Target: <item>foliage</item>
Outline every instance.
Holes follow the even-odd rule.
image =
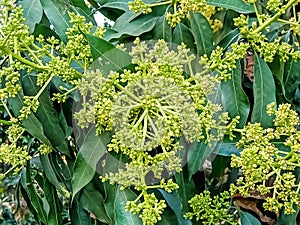
[[[298,0],[221,0],[132,1],[118,0],[24,0],[20,1],[0,0],[0,67],[1,132],[0,160],[7,168],[1,172],[4,188],[9,177],[16,177],[16,198],[25,202],[37,224],[67,224],[187,224],[299,224],[299,150],[300,146],[299,115],[300,53],[299,48],[300,20]],[[98,26],[93,16],[97,11],[113,21],[113,26],[105,28]]]

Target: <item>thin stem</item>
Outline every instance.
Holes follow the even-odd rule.
[[[12,125],[13,123],[13,122],[0,119],[0,123],[4,125]]]
[[[279,18],[277,21],[287,24],[298,26],[300,26],[300,24],[290,21],[282,19]]]
[[[258,10],[256,5],[254,2],[253,6],[256,14],[256,15],[257,18],[260,26],[262,23]]]
[[[53,73],[48,79],[43,86],[39,91],[34,98],[37,99],[38,99],[43,92],[51,81],[54,76]]]
[[[126,94],[132,98],[138,102],[136,103],[140,103],[141,101],[141,99],[140,99],[132,93],[128,91],[126,91],[124,87],[117,83],[114,85],[119,89],[121,90]]]
[[[9,116],[11,119],[14,118],[12,114],[11,114],[9,109],[6,103],[6,101],[5,103],[2,99],[1,101],[2,103]]]
[[[148,113],[148,109],[146,109],[140,117],[139,119],[134,126],[134,128],[137,128],[143,120],[147,115]]]
[[[7,48],[3,46],[0,46],[0,50],[1,50],[7,54],[12,56],[16,59],[25,64],[36,69],[42,70],[45,71],[49,68],[45,66],[41,66],[34,63],[24,58],[19,55],[14,53]]]
[[[36,55],[32,50],[32,49],[28,47],[30,46],[26,46],[26,48],[27,50],[36,61],[36,63],[37,61],[39,65],[42,66],[43,66],[43,63],[42,62]]]
[[[151,7],[163,5],[170,4],[173,2],[171,1],[162,1],[164,2],[152,3],[154,4],[149,4],[150,6]]]
[[[299,0],[291,0],[281,9],[283,10],[278,11],[275,15],[267,20],[256,29],[253,32],[253,34],[259,33],[260,32],[267,27],[272,23],[278,19],[283,13],[284,12],[291,6],[296,2]]]

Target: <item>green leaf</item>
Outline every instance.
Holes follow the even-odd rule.
[[[65,155],[69,155],[69,152],[67,144],[66,135],[60,124],[60,123],[57,111],[53,108],[51,100],[48,91],[44,91],[39,98],[39,106],[37,111],[35,114],[38,120],[42,123],[46,137],[50,140],[52,146],[57,149]],[[40,89],[36,84],[36,76],[29,74],[27,74],[21,77],[21,81],[23,86],[24,93],[25,95],[34,96],[38,93]]]
[[[218,150],[217,154],[219,155],[226,156],[231,156],[232,154],[237,155],[239,155],[239,152],[236,146],[236,143],[234,142],[223,142]]]
[[[241,225],[261,225],[261,222],[260,224],[259,220],[249,213],[242,211],[240,211],[240,213]]]
[[[119,49],[118,49],[112,44],[104,40],[99,38],[92,35],[86,35],[87,38],[90,46],[93,58],[95,61],[92,66],[93,68],[101,70],[104,74],[108,74],[111,70],[116,71],[122,69],[127,66],[131,65],[131,57],[125,52]]]
[[[108,216],[107,217],[106,211],[104,205],[104,201],[103,197],[99,191],[92,182],[88,184],[82,189],[82,190],[79,201],[82,207],[88,211],[93,213],[99,221],[104,222],[102,223],[112,224],[112,222]]]
[[[43,189],[45,194],[45,197],[50,206],[51,206],[50,209],[48,216],[48,221],[47,225],[61,225],[62,223],[62,203],[59,198],[57,194],[57,190],[55,186],[50,183],[47,179],[44,179],[44,185]]]
[[[148,32],[152,30],[156,24],[157,20],[159,19],[160,15],[156,16],[152,14],[142,15],[138,17],[137,16],[139,15],[132,12],[126,12],[128,13],[124,13],[121,17],[119,17],[115,24],[112,28],[118,32],[116,33],[112,33],[110,37],[105,37],[110,41],[122,38],[122,37],[131,36],[139,36],[144,33]],[[125,19],[128,18],[127,20]]]
[[[232,72],[232,79],[221,83],[222,98],[224,109],[224,111],[228,112],[229,116],[232,118],[237,116],[241,117],[240,118],[238,126],[239,128],[243,128],[247,121],[248,116],[250,111],[250,104],[246,95],[242,87],[241,74],[242,73],[241,68],[240,62],[237,63],[237,68],[233,71]]]
[[[192,49],[190,50],[196,52],[196,47],[193,34],[191,33],[190,29],[186,26],[184,24],[180,23],[175,28],[173,32],[173,40],[172,42],[177,44],[179,45],[182,43],[186,44],[187,48]]]
[[[106,1],[104,4],[100,2],[101,6],[101,9],[106,8],[114,9],[118,9],[123,11],[127,11],[129,10],[128,5],[128,0],[109,0],[111,1]]]
[[[210,175],[210,178],[214,178],[223,176],[226,168],[230,167],[231,157],[227,156],[225,156],[217,155],[213,161],[212,164],[212,171]]]
[[[23,15],[26,20],[25,23],[29,28],[30,33],[33,33],[35,28],[35,25],[39,23],[41,21],[43,13],[43,9],[40,0],[22,0],[22,1],[18,3],[22,6],[23,10]]]
[[[192,225],[191,221],[183,218],[183,214],[184,214],[182,205],[179,199],[179,196],[177,192],[173,191],[172,193],[168,193],[165,191],[161,189],[158,189],[163,196],[169,206],[174,212],[176,215],[178,221],[178,225]]]
[[[55,171],[56,168],[54,166],[51,155],[53,154],[42,154],[40,157],[41,162],[45,173],[46,178],[59,190],[61,185],[57,178]]]
[[[204,162],[210,155],[212,153],[218,149],[219,147],[218,143],[214,142],[210,147],[206,144],[204,139],[197,143],[193,143],[189,146],[188,151],[188,166],[189,176],[189,180],[191,180],[193,175],[198,171],[200,170]]]
[[[299,60],[295,62],[292,60],[290,61],[289,61],[285,64],[284,73],[284,78],[283,76],[285,92],[285,97],[291,101],[295,95],[295,93],[300,83],[300,62]]]
[[[210,55],[210,54],[214,47],[213,44],[213,32],[209,23],[205,17],[200,13],[190,12],[190,18],[191,30],[192,34],[193,34],[197,49],[197,54],[198,56],[202,56],[204,54]]]
[[[260,122],[263,127],[271,127],[273,123],[273,117],[268,115],[266,111],[267,105],[273,102],[277,103],[276,102],[276,91],[274,79],[271,71],[267,64],[263,59],[259,57],[257,53],[255,52],[254,75],[254,82],[253,86],[254,98],[254,103],[253,110],[251,118],[251,122]]]
[[[126,190],[121,190],[118,188],[116,193],[115,202],[115,211],[116,221],[116,225],[123,225],[127,224],[141,225],[143,224],[138,214],[133,214],[130,212],[125,210],[127,201],[133,201],[137,198],[136,194],[132,192],[129,188],[124,189]]]
[[[68,14],[69,10],[69,6],[64,2],[59,0],[41,0],[42,5],[45,13],[49,20],[53,26],[55,31],[64,42],[67,42],[67,36],[65,32],[67,31],[68,30],[66,29],[71,27],[70,21],[70,18]]]
[[[208,5],[212,5],[214,6],[226,8],[234,10],[240,13],[251,13],[255,12],[254,8],[252,4],[247,4],[242,0],[206,0],[206,2]]]
[[[74,225],[92,225],[90,215],[84,208],[80,206],[76,199],[72,202],[72,204],[70,208],[70,214],[71,224]]]
[[[51,145],[51,144],[47,137],[44,135],[44,131],[42,123],[38,120],[34,114],[30,114],[26,120],[25,118],[22,122],[23,127],[33,136],[39,139],[43,143]],[[9,104],[12,109],[13,112],[16,117],[20,114],[20,109],[22,108],[23,104],[23,97],[24,95],[22,91],[14,98],[9,98],[8,101]]]
[[[168,23],[164,15],[158,19],[156,24],[152,32],[151,32],[153,35],[153,39],[157,40],[159,39],[163,39],[167,42],[172,42],[172,29]]]
[[[104,155],[107,150],[107,145],[111,139],[111,133],[107,132],[97,137],[96,132],[94,126],[88,132],[84,138],[82,146],[81,146],[75,162],[73,175],[72,180],[73,193],[72,194],[73,198],[80,190],[92,180],[95,174],[96,170],[96,166],[101,157]]]
[[[48,224],[47,221],[47,215],[44,207],[44,203],[41,197],[37,192],[34,187],[33,182],[31,178],[31,174],[30,163],[28,163],[25,170],[21,173],[21,184],[25,191],[30,201],[30,203],[34,209],[35,212],[38,217],[38,221],[42,221],[43,223]]]

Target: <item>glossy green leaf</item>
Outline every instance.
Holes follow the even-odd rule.
[[[261,222],[260,224],[259,220],[249,213],[242,211],[240,211],[240,213],[241,225],[261,225]]]
[[[121,37],[132,36],[138,36],[144,33],[148,32],[152,30],[156,24],[156,23],[159,18],[159,16],[153,16],[149,14],[140,16],[141,17],[136,18],[138,14],[132,13],[133,12],[130,12],[123,14],[116,22],[115,26],[111,27],[118,32],[113,34],[107,39],[110,41],[117,39],[120,39]],[[128,18],[128,20],[124,19],[125,16],[130,18]],[[118,21],[122,21],[122,24],[118,22]]]
[[[284,80],[285,96],[286,98],[290,100],[295,96],[295,93],[300,83],[300,62],[299,60],[295,62],[292,60],[290,61],[289,61],[285,64],[283,82]]]
[[[151,32],[153,35],[153,39],[157,40],[159,39],[163,39],[167,42],[172,42],[172,29],[168,23],[164,15],[158,19],[156,24],[152,32]]]
[[[66,137],[67,137],[64,131],[60,125],[60,120],[59,122],[58,114],[53,107],[48,91],[44,91],[39,98],[39,106],[37,111],[35,114],[39,121],[43,124],[44,132],[46,136],[50,141],[52,146],[57,149],[64,154],[69,155]],[[21,80],[23,85],[24,93],[25,95],[34,96],[38,93],[40,89],[36,84],[36,77],[30,74],[22,76]]]
[[[211,5],[225,8],[234,10],[240,13],[251,13],[255,12],[252,4],[247,4],[242,0],[208,0],[205,2],[209,5]]]
[[[133,214],[130,212],[125,210],[127,201],[132,201],[136,199],[137,197],[138,196],[134,193],[128,188],[124,189],[126,190],[121,190],[118,188],[116,193],[115,202],[115,211],[116,221],[116,225],[121,225],[128,224],[141,225],[143,224],[138,214]]]
[[[74,11],[80,14],[81,15],[85,16],[86,20],[86,22],[93,22],[91,23],[96,24],[95,20],[93,16],[93,12],[92,9],[87,6],[84,0],[70,0],[72,5],[73,8],[74,6]]]
[[[128,5],[128,0],[109,0],[111,1],[107,1],[103,4],[104,3],[100,3],[101,5],[101,9],[106,8],[114,9],[118,9],[123,11],[127,11],[129,10]]]
[[[22,6],[23,10],[23,15],[26,20],[25,23],[29,28],[30,33],[33,33],[35,28],[35,25],[41,21],[43,13],[43,9],[40,0],[22,0],[19,4]]]
[[[84,138],[83,143],[81,146],[75,162],[73,175],[72,180],[73,193],[73,197],[86,185],[91,181],[95,174],[96,170],[96,166],[101,157],[104,155],[107,150],[107,145],[111,139],[111,133],[106,132],[100,136],[96,136],[96,132],[94,127],[89,130],[89,131]]]
[[[57,190],[55,186],[50,183],[47,179],[44,179],[44,185],[43,189],[45,194],[45,197],[50,206],[50,209],[48,215],[48,225],[61,225],[62,223],[62,203],[59,198],[57,194]]]
[[[72,204],[69,211],[71,222],[72,225],[92,225],[90,215],[90,213],[88,212],[82,207],[80,205],[77,201],[78,200],[74,200],[72,203]]]
[[[125,52],[119,49],[118,49],[112,44],[104,40],[99,38],[92,35],[86,35],[87,38],[90,46],[93,58],[95,61],[92,66],[94,69],[98,69],[101,70],[104,74],[108,74],[111,70],[116,71],[122,69],[127,66],[131,65],[131,57]]]
[[[248,98],[244,91],[242,87],[241,74],[242,74],[240,62],[237,63],[237,68],[233,71],[232,72],[232,79],[225,82],[222,82],[221,86],[222,94],[222,101],[224,102],[223,107],[224,107],[224,111],[228,112],[229,116],[232,118],[238,116],[240,117],[238,127],[241,128],[246,124],[247,120],[250,110],[250,104],[248,100]]]
[[[195,43],[194,37],[189,28],[185,25],[181,23],[175,27],[175,28],[173,32],[173,43],[175,43],[179,45],[182,43],[185,43],[187,47],[188,48],[195,52],[197,51]]]
[[[67,31],[67,28],[71,27],[70,20],[70,18],[68,14],[69,10],[69,6],[65,2],[58,0],[41,0],[42,5],[45,13],[53,26],[55,31],[64,42],[68,41],[67,40],[67,36],[65,32]]]
[[[195,173],[200,170],[204,162],[210,155],[212,153],[217,150],[219,146],[218,143],[211,143],[213,144],[209,147],[205,142],[205,140],[201,140],[200,142],[191,144],[191,145],[188,149],[188,162],[189,180],[190,180]]]
[[[254,81],[253,88],[254,98],[254,102],[253,111],[251,117],[251,122],[260,122],[263,127],[271,127],[273,123],[273,117],[268,115],[266,111],[267,105],[273,102],[277,103],[276,102],[276,91],[274,79],[271,71],[266,62],[255,53],[254,74]]]
[[[112,222],[108,216],[107,217],[106,211],[104,205],[104,201],[103,197],[99,191],[92,182],[88,184],[82,189],[82,190],[79,201],[82,207],[88,211],[94,214],[95,216],[98,220],[108,224],[111,224]]]
[[[179,201],[179,196],[177,192],[175,192],[169,193],[161,189],[158,189],[163,196],[169,206],[174,212],[176,215],[178,221],[178,225],[192,225],[191,221],[186,219],[185,220],[183,216],[184,214],[183,209],[180,199]]]
[[[195,42],[197,49],[197,54],[198,56],[202,56],[204,54],[210,55],[210,54],[214,47],[213,44],[213,32],[209,23],[205,17],[200,13],[190,12],[190,17],[191,31],[194,37]]]

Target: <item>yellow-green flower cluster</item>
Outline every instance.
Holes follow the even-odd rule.
[[[242,137],[236,146],[242,149],[240,156],[233,155],[232,159],[231,166],[241,168],[243,176],[239,177],[236,184],[231,186],[232,195],[237,192],[244,196],[250,196],[252,191],[258,191],[261,195],[267,197],[263,205],[266,210],[273,211],[278,213],[282,208],[287,215],[295,212],[294,207],[296,204],[299,208],[300,195],[299,190],[299,183],[296,179],[295,169],[300,166],[300,132],[295,127],[300,124],[299,118],[296,112],[292,110],[290,104],[281,104],[275,112],[274,104],[268,105],[268,113],[275,114],[274,123],[275,128],[271,128],[263,129],[259,123],[249,124],[243,129]]]
[[[133,212],[139,212],[144,223],[149,225],[160,219],[161,212],[157,209],[159,203],[155,196],[150,198],[149,189],[160,188],[170,192],[179,187],[169,177],[181,171],[182,164],[181,160],[177,155],[181,148],[178,141],[182,136],[189,142],[198,141],[205,138],[208,143],[212,140],[218,140],[226,134],[231,134],[237,122],[236,118],[228,124],[229,118],[226,113],[220,113],[221,107],[211,102],[208,97],[214,92],[215,86],[221,77],[211,75],[207,73],[201,74],[192,66],[196,57],[183,45],[178,46],[174,50],[162,39],[151,45],[136,39],[130,53],[132,62],[135,66],[134,70],[125,70],[117,72],[111,71],[107,76],[99,71],[90,71],[83,76],[79,84],[79,89],[82,95],[82,108],[75,115],[80,126],[87,127],[91,122],[96,125],[97,133],[101,134],[106,131],[113,131],[114,135],[108,147],[108,151],[120,152],[128,157],[128,162],[115,173],[108,173],[101,177],[103,181],[108,181],[113,184],[118,183],[122,189],[132,186],[141,193],[141,203],[137,204],[137,200],[128,207]]]
[[[267,14],[259,14],[257,8],[255,4],[256,1],[247,1],[247,3],[252,3],[256,11],[256,15],[259,21],[250,23],[248,18],[243,14],[238,17],[234,19],[235,25],[239,27],[241,34],[249,43],[251,48],[260,54],[261,58],[262,56],[266,62],[272,62],[277,54],[284,63],[290,58],[296,60],[300,58],[300,53],[299,48],[288,43],[283,40],[284,30],[274,41],[269,41],[268,37],[264,31],[268,31],[270,27],[274,22],[278,22],[283,23],[288,25],[295,35],[299,34],[299,30],[300,25],[299,21],[299,17],[296,12],[295,8],[295,4],[299,4],[297,0],[284,1],[276,0],[269,0],[266,7],[270,12]],[[294,15],[287,20],[279,18],[291,7],[294,7],[292,11]]]
[[[214,32],[222,28],[223,24],[220,20],[210,18],[216,13],[215,7],[207,5],[205,0],[198,0],[194,1],[190,0],[163,1],[158,2],[154,3],[146,3],[141,0],[134,0],[128,4],[130,10],[136,13],[142,13],[146,14],[152,12],[152,7],[163,5],[172,5],[171,10],[167,11],[166,18],[170,26],[174,27],[181,22],[181,20],[185,18],[189,18],[189,12],[198,12],[203,14],[208,20]]]
[[[219,76],[218,79],[221,80],[226,80],[231,78],[231,71],[235,69],[236,67],[236,62],[244,57],[249,47],[249,45],[250,44],[241,42],[242,43],[235,43],[231,44],[230,49],[231,47],[231,51],[227,51],[224,55],[223,50],[220,46],[218,46],[214,49],[209,58],[206,54],[202,56],[201,57],[201,63],[203,63],[207,69],[218,72]]]
[[[230,199],[229,194],[226,190],[219,195],[215,196],[212,198],[208,190],[204,190],[204,192],[194,196],[193,198],[188,201],[193,212],[188,212],[183,216],[186,218],[191,219],[195,218],[196,221],[200,221],[204,225],[226,224],[237,225],[237,223],[232,215],[228,213],[230,206]]]
[[[27,161],[27,160],[31,159],[31,157],[28,152],[28,149],[26,145],[19,146],[19,142],[25,130],[25,129],[20,126],[21,125],[17,123],[16,119],[12,119],[12,124],[6,131],[7,136],[7,140],[3,143],[1,144],[0,149],[0,162],[7,164],[12,166],[10,170],[9,170],[4,174],[7,174],[12,171],[16,174],[26,165]],[[3,174],[2,177],[4,177]]]

